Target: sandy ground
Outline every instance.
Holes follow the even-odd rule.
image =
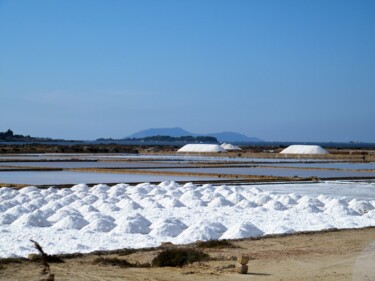
[[[365,229],[311,233],[265,238],[254,240],[247,239],[233,242],[236,248],[213,248],[203,250],[211,256],[212,261],[191,264],[182,268],[122,268],[118,266],[92,264],[98,255],[91,254],[73,258],[64,259],[65,263],[51,263],[51,270],[55,275],[55,280],[169,280],[204,280],[208,281],[235,280],[351,280],[375,280],[375,228],[367,228]],[[25,261],[21,263],[4,264],[0,270],[0,280],[41,280],[43,276],[39,275],[43,266],[39,263]],[[161,249],[150,251],[139,251],[127,256],[115,254],[103,255],[101,257],[115,257],[129,261],[143,263],[150,262]],[[236,262],[234,258],[243,254],[250,255],[249,270],[248,274],[244,275],[233,272]]]

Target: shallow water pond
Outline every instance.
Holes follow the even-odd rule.
[[[375,177],[375,173],[367,172],[344,171],[334,170],[312,170],[277,168],[264,168],[237,167],[233,168],[183,168],[151,169],[154,171],[170,171],[177,172],[200,173],[230,174],[245,175],[254,175],[261,176],[259,175],[269,176],[292,177],[296,176],[301,177],[307,177],[330,178],[335,178],[358,177]]]
[[[362,170],[375,170],[375,163],[371,162],[372,163],[282,163],[266,164],[262,164],[262,166],[277,166],[288,167],[309,168],[324,168],[341,169]]]
[[[72,161],[62,162],[64,161],[59,161],[57,162],[0,162],[0,169],[3,166],[28,167],[36,167],[59,168],[139,168],[162,167],[181,166],[177,163],[159,162],[133,162],[135,161],[127,162],[116,161],[114,162],[78,161],[76,162]]]
[[[5,183],[39,185],[69,184],[90,183],[127,183],[148,182],[177,181],[188,181],[211,180],[217,180],[217,177],[205,177],[183,176],[154,175],[134,174],[121,174],[99,173],[80,172],[58,171],[21,171],[23,172],[14,171],[12,172],[0,172],[0,183]]]

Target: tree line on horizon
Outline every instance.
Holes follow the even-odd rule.
[[[4,132],[0,132],[0,141],[50,141],[53,139],[49,138],[44,138],[32,137],[29,135],[14,134],[14,132],[10,129],[8,129],[8,130]]]

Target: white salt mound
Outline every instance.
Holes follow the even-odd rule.
[[[361,200],[354,199],[349,202],[349,207],[357,212],[361,214],[367,213],[369,211],[374,209],[373,205],[368,202]]]
[[[325,209],[324,213],[339,217],[352,216],[356,216],[360,214],[358,213],[352,209],[349,208],[343,205],[337,204],[338,205],[333,205],[333,204],[331,205]]]
[[[42,214],[41,211],[35,211],[32,213],[25,214],[23,215],[12,223],[13,226],[32,227],[49,227],[51,226],[50,222],[45,219]]]
[[[316,198],[312,198],[308,196],[304,196],[302,197],[298,200],[298,202],[299,204],[304,203],[314,205],[318,207],[323,207],[324,205],[321,201]]]
[[[68,216],[54,224],[53,227],[61,229],[75,229],[79,230],[89,224],[90,223],[83,218],[79,216]]]
[[[299,203],[293,207],[297,210],[302,211],[309,213],[317,213],[322,212],[322,210],[314,204],[308,201],[303,201]]]
[[[210,202],[215,199],[218,198],[224,198],[224,196],[219,193],[215,193],[208,191],[207,192],[203,191],[202,190],[203,197],[202,195],[201,200],[205,201],[206,202]]]
[[[222,197],[219,197],[213,200],[209,203],[208,204],[209,207],[218,207],[231,206],[235,205],[233,203],[229,201]]]
[[[11,199],[20,194],[19,193],[19,192],[13,189],[7,187],[3,187],[1,188],[0,189],[0,197],[2,200],[6,200]]]
[[[106,214],[110,214],[114,212],[120,211],[120,208],[117,206],[113,204],[109,203],[105,203],[107,202],[104,203],[97,207],[101,212]]]
[[[228,196],[234,192],[227,186],[225,185],[221,185],[223,186],[219,186],[216,190],[216,192],[221,194],[222,195],[226,197],[227,196]]]
[[[332,200],[333,198],[326,195],[320,194],[322,195],[320,195],[316,198],[324,204],[326,204]]]
[[[79,208],[79,211],[82,213],[99,212],[99,210],[92,206],[87,204],[84,205]]]
[[[293,205],[297,204],[297,202],[289,196],[287,195],[281,195],[280,197],[279,195],[278,201],[287,206],[289,205]]]
[[[115,222],[115,218],[112,218],[114,217],[108,215],[104,215],[100,213],[96,212],[90,212],[92,213],[88,213],[84,218],[88,221],[91,222],[99,219],[103,219],[111,221],[111,222]]]
[[[86,184],[82,183],[83,184],[78,184],[73,186],[72,188],[71,186],[71,190],[76,191],[86,191],[86,192],[90,189]]]
[[[160,200],[160,204],[166,208],[175,208],[186,207],[182,202],[175,198],[167,198]]]
[[[190,242],[194,242],[198,240],[214,240],[219,239],[222,235],[227,229],[223,224],[216,222],[202,221],[192,225],[189,227],[178,236],[178,238],[182,241]]]
[[[341,199],[335,198],[331,200],[327,203],[326,202],[325,208],[329,208],[338,206],[342,206],[347,207],[348,205],[349,204],[345,201]]]
[[[273,199],[268,195],[257,195],[259,196],[254,196],[252,201],[253,201],[260,206],[264,205],[265,204],[269,201]]]
[[[149,225],[150,227],[151,223],[151,222],[139,214],[136,214],[136,215],[124,218],[117,220],[118,225],[117,230],[118,231],[124,233],[133,233],[148,234],[150,231]]]
[[[257,208],[258,206],[255,202],[247,200],[241,200],[240,202],[235,205],[237,207],[246,209],[247,208]]]
[[[196,200],[192,200],[183,202],[186,207],[190,208],[203,207],[207,206],[207,203],[202,200],[198,199]]]
[[[208,191],[212,192],[217,189],[215,188],[217,187],[212,186],[214,185],[209,184],[205,184],[201,186],[195,186],[195,189],[202,191]],[[192,187],[193,189],[193,186]]]
[[[282,203],[276,200],[271,200],[269,201],[265,204],[262,206],[268,209],[273,210],[283,211],[287,209]]]
[[[161,219],[155,223],[151,225],[152,230],[149,234],[150,236],[154,236],[159,237],[157,236],[168,237],[175,237],[179,235],[183,230],[187,228],[187,227],[184,223],[179,220],[175,218],[170,218],[168,219]]]
[[[296,201],[298,201],[302,196],[296,193],[291,193],[287,195],[289,196],[289,197]]]
[[[213,153],[222,152],[226,152],[226,150],[219,145],[215,144],[187,144],[178,150],[177,152],[195,152],[208,153],[212,152]]]
[[[150,196],[162,195],[168,192],[164,189],[158,188],[156,188],[152,190],[147,194]]]
[[[54,201],[56,200],[51,200],[50,202],[40,208],[40,210],[51,210],[55,212],[60,209],[64,207],[65,206],[57,202]]]
[[[266,235],[271,234],[290,234],[295,232],[295,230],[282,225],[276,225],[272,227],[265,233]]]
[[[82,202],[88,204],[92,204],[96,202],[96,201],[100,199],[96,196],[92,194],[91,194],[87,196],[82,199]]]
[[[292,145],[288,147],[280,152],[282,154],[329,154],[329,152],[321,147],[322,146],[314,145]]]
[[[133,199],[127,198],[125,198],[123,199],[117,203],[116,204],[119,208],[129,210],[133,210],[142,209],[142,207],[137,203],[132,200]]]
[[[26,187],[25,187],[21,189],[18,191],[19,193],[30,194],[34,191],[39,193],[40,191],[37,187],[33,186],[28,186]]]
[[[247,199],[244,196],[239,193],[235,192],[236,193],[233,193],[227,197],[228,200],[235,204],[236,204],[245,199]]]
[[[184,203],[192,200],[198,200],[202,197],[202,193],[196,190],[191,190],[184,192],[180,197],[180,201]]]
[[[143,199],[139,202],[143,208],[149,209],[152,208],[162,208],[164,207],[150,198],[145,198]]]
[[[225,143],[221,144],[221,147],[228,151],[232,151],[243,150],[239,147],[228,143]]]
[[[220,238],[221,239],[237,239],[260,236],[264,234],[264,232],[252,224],[248,222],[247,223],[243,223],[237,224],[229,228]]]
[[[372,220],[373,221],[375,221],[375,209],[374,209],[370,211],[368,211],[365,215],[364,213],[363,217],[366,217]]]
[[[110,232],[113,228],[117,227],[115,226],[117,225],[110,220],[104,218],[100,218],[92,222],[80,230],[86,232],[84,231],[103,232]]]
[[[82,217],[82,215],[78,210],[74,209],[65,209],[65,207],[56,212],[47,219],[52,222],[57,222],[64,219],[66,217],[73,216]]]
[[[16,217],[14,215],[7,213],[0,213],[0,225],[8,225],[12,223],[16,220]]]
[[[157,186],[164,189],[172,187],[174,188],[178,188],[179,187],[177,183],[173,181],[166,181],[159,183]]]
[[[28,213],[27,209],[26,209],[20,205],[10,208],[7,210],[6,211],[7,214],[10,214],[17,218],[18,218],[24,214]]]

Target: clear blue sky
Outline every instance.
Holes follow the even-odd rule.
[[[71,139],[94,139],[100,137],[120,138],[147,128],[178,126],[195,133],[234,131],[270,141],[358,141],[375,142],[375,1],[345,0],[246,1],[230,0],[141,1],[74,0],[58,1],[0,1],[0,132],[12,128],[15,133]]]

